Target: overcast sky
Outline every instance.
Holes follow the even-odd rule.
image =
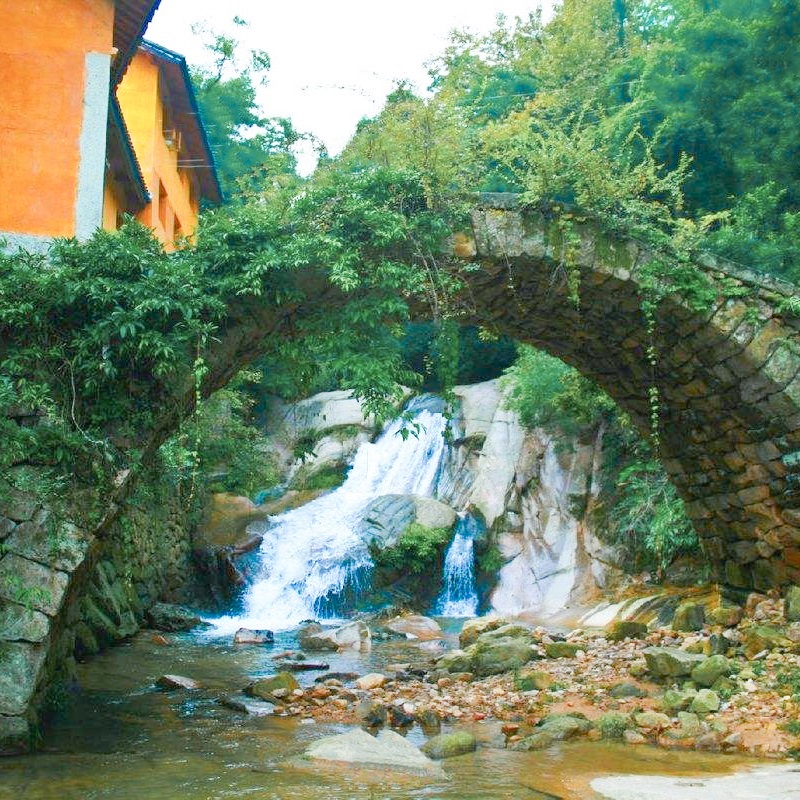
[[[420,92],[428,86],[425,63],[443,52],[451,29],[466,28],[478,33],[493,29],[497,14],[523,17],[542,4],[546,20],[555,0],[404,0],[390,3],[369,0],[163,0],[146,34],[146,38],[183,54],[190,64],[208,63],[201,40],[191,32],[192,23],[204,23],[213,31],[233,35],[246,47],[266,50],[272,60],[268,86],[259,92],[259,101],[265,115],[291,117],[297,130],[315,133],[326,145],[331,155],[337,154],[349,140],[359,119],[377,115],[396,80],[409,80]],[[237,15],[248,22],[248,28],[236,27],[231,20]],[[302,157],[301,170],[308,171],[311,166],[308,157]]]

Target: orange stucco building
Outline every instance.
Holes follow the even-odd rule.
[[[136,214],[168,247],[177,234],[191,234],[197,219],[197,207],[201,196],[215,203],[221,199],[211,153],[201,125],[183,58],[154,45],[142,45],[141,37],[160,0],[17,0],[4,4],[0,29],[0,236],[11,248],[45,249],[53,237],[72,236],[87,238],[99,227],[116,228],[123,212]],[[149,80],[149,99],[133,87]],[[149,145],[144,131],[150,124]],[[130,89],[122,87],[130,75]]]
[[[169,248],[174,242],[192,234],[196,228],[201,198],[213,203],[221,202],[221,194],[210,148],[199,114],[186,63],[181,55],[150,42],[141,42],[117,90],[116,95],[149,200],[142,208],[126,207],[126,196],[119,191],[119,180],[107,180],[104,213],[104,228],[116,228],[121,211],[133,212]]]

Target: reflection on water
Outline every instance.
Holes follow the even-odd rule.
[[[113,649],[80,666],[80,689],[46,734],[40,754],[0,760],[0,798],[18,800],[83,800],[108,797],[117,800],[210,800],[214,798],[251,798],[283,800],[319,798],[452,800],[593,798],[588,782],[597,775],[618,772],[662,773],[727,771],[744,763],[739,759],[590,743],[566,745],[533,754],[503,750],[497,724],[477,723],[472,727],[482,745],[477,752],[443,762],[448,778],[429,781],[396,773],[363,771],[347,766],[317,767],[297,759],[309,741],[344,728],[276,717],[247,718],[216,703],[221,694],[240,691],[251,679],[276,672],[270,654],[296,645],[290,633],[279,634],[275,647],[233,646],[225,642],[176,635],[168,647],[156,645],[145,632],[128,644]],[[410,644],[390,642],[376,647],[371,654],[325,655],[333,670],[366,672],[396,661],[422,658]],[[204,688],[196,692],[162,692],[153,687],[154,680],[163,673],[185,674],[202,682]],[[413,728],[409,735],[417,745],[423,742],[422,732]],[[300,674],[301,683],[312,683],[314,674]]]

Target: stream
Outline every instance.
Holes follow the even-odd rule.
[[[231,639],[199,634],[170,635],[168,646],[157,644],[151,632],[144,631],[128,642],[78,665],[78,685],[48,730],[38,754],[0,760],[0,799],[7,800],[89,800],[108,797],[117,800],[211,800],[226,798],[388,800],[411,798],[430,800],[600,798],[588,785],[595,776],[616,773],[709,775],[725,773],[752,763],[738,757],[669,752],[654,748],[584,742],[565,744],[532,753],[505,750],[498,722],[471,723],[471,728],[480,743],[477,752],[443,761],[446,778],[424,779],[393,772],[360,770],[350,765],[319,766],[298,758],[309,742],[319,737],[344,731],[346,727],[273,716],[250,718],[218,704],[219,696],[240,690],[250,680],[276,672],[271,654],[297,645],[291,632],[278,633],[274,647],[229,644]],[[377,644],[369,654],[328,654],[331,670],[367,672],[399,660],[421,657],[419,649],[404,641]],[[154,684],[163,673],[178,673],[196,678],[204,688],[194,691],[163,691]],[[406,734],[414,744],[422,744],[425,737],[417,725]],[[304,686],[313,682],[313,673],[298,676]]]

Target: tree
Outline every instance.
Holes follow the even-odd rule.
[[[270,62],[268,54],[261,50],[250,50],[246,62],[239,56],[240,46],[235,38],[217,33],[206,46],[213,60],[213,67],[194,67],[190,72],[200,109],[215,159],[223,191],[230,198],[247,191],[262,190],[272,184],[281,185],[296,178],[296,163],[291,148],[301,137],[287,118],[263,116],[258,106],[256,96],[257,85],[266,85]],[[233,22],[240,27],[247,24],[236,16]],[[195,33],[204,32],[199,27]]]

